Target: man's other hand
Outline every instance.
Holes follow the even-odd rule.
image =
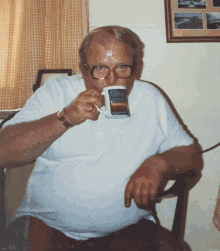
[[[158,187],[163,179],[163,175],[166,169],[167,165],[165,161],[161,158],[155,155],[146,160],[132,175],[129,181],[126,186],[125,191],[125,207],[130,207],[131,205],[131,199],[133,199],[139,209],[145,209],[149,202],[154,200],[156,196]]]

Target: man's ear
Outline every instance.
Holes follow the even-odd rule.
[[[133,73],[131,77],[132,81],[133,81],[137,79],[137,76],[135,72],[134,75]]]
[[[89,72],[87,68],[86,70],[85,67],[83,67],[79,62],[79,69],[83,79],[88,76]]]
[[[82,73],[82,67],[79,61],[78,65],[80,72],[81,75]]]
[[[137,78],[136,73],[134,73],[133,78],[135,81]]]
[[[88,78],[89,74],[89,72],[85,70],[86,71],[81,71],[82,77],[83,79]]]

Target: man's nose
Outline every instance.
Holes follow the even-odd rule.
[[[106,79],[107,83],[108,86],[112,86],[117,84],[118,78],[115,73],[114,70],[111,70],[110,74],[109,75]]]

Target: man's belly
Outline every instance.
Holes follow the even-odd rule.
[[[138,222],[140,218],[145,217],[151,214],[151,212],[139,209],[137,207],[133,201],[130,208],[126,208],[124,205],[124,191],[128,180],[128,176],[124,174],[120,176],[120,172],[114,175],[109,172],[100,174],[100,171],[88,169],[86,173],[85,170],[76,170],[73,172],[57,172],[40,175],[32,175],[29,185],[30,192],[26,199],[25,203],[21,209],[34,213],[36,213],[36,217],[38,217],[64,231],[84,232],[94,232],[102,234],[102,232],[112,232],[120,229],[124,227]]]

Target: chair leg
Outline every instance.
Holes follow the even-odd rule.
[[[173,226],[171,236],[177,240],[180,241],[184,240],[185,228],[187,212],[188,200],[188,195],[189,193],[188,188],[184,179],[182,179],[179,184],[180,186],[180,192],[178,197],[177,202],[174,219],[173,224]]]

